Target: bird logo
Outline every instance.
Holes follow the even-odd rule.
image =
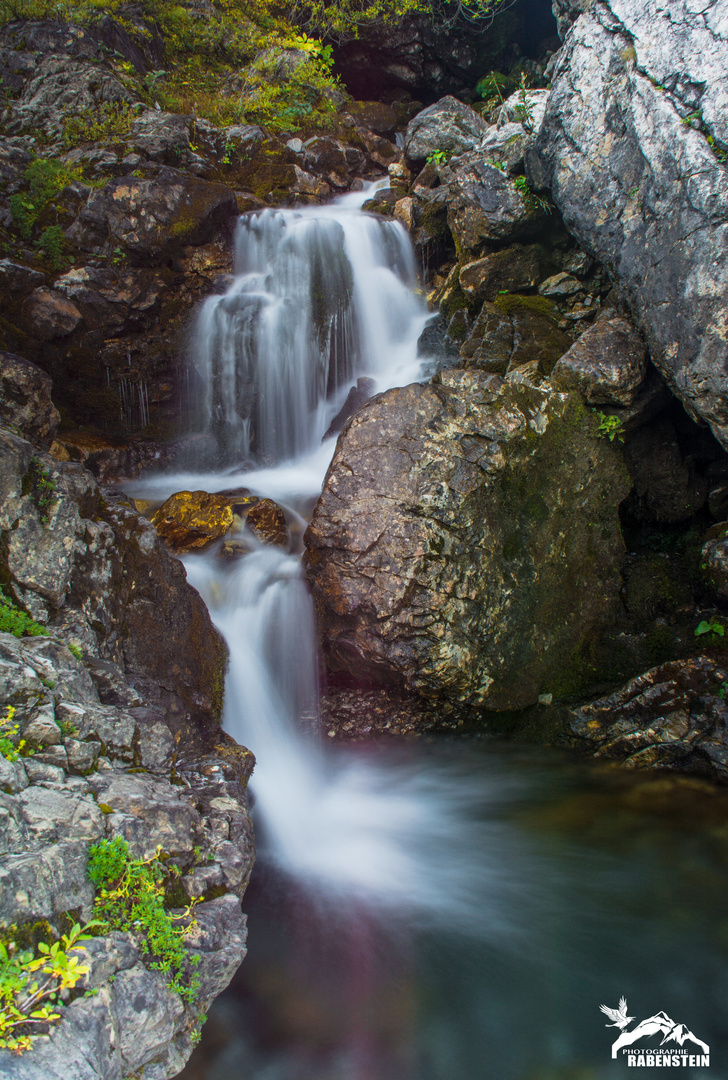
[[[613,1009],[603,1004],[599,1008],[604,1014],[608,1016],[613,1023],[604,1025],[617,1027],[622,1031],[636,1018],[627,1015],[627,1005],[626,998],[622,995],[617,1009]]]

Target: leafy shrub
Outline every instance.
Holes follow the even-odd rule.
[[[126,103],[105,102],[93,109],[83,110],[77,114],[69,116],[65,122],[63,132],[63,142],[66,147],[75,147],[83,143],[115,139],[124,140],[130,133],[134,114],[130,105]]]
[[[46,255],[54,269],[60,269],[65,242],[64,232],[61,227],[57,225],[46,227],[37,242],[37,247]]]
[[[725,627],[723,623],[719,621],[715,616],[708,620],[702,620],[696,628],[694,632],[694,636],[702,636],[706,634],[710,634],[712,638],[725,636]]]
[[[30,486],[30,490],[39,513],[40,519],[43,524],[47,524],[49,519],[49,509],[56,500],[56,481],[52,479],[49,470],[34,458],[30,464],[27,476]]]
[[[21,1054],[32,1046],[33,1035],[46,1030],[48,1025],[61,1018],[56,1009],[63,995],[74,989],[91,968],[80,962],[80,957],[73,954],[78,942],[89,939],[89,935],[84,932],[92,923],[83,928],[76,922],[70,932],[51,944],[41,941],[36,948],[37,956],[30,950],[20,951],[12,938],[0,940],[0,1048]]]
[[[152,859],[131,860],[127,842],[118,837],[112,840],[102,840],[90,847],[88,873],[98,890],[94,903],[94,910],[104,933],[112,930],[135,931],[141,936],[141,951],[153,959],[150,968],[166,973],[168,986],[188,1002],[194,1001],[200,983],[199,976],[187,970],[200,962],[198,957],[190,956],[182,941],[186,929],[174,925],[174,919],[164,907],[164,883],[169,875],[158,852]],[[183,914],[189,915],[192,904]]]
[[[65,186],[75,177],[75,173],[53,159],[38,157],[31,162],[24,171],[21,178],[22,188],[11,196],[9,201],[10,209],[14,224],[23,239],[29,239],[39,218]],[[46,243],[54,244],[54,233]]]

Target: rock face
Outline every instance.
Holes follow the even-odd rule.
[[[177,729],[191,722],[214,732],[220,711],[226,651],[198,594],[187,585],[183,566],[165,553],[151,524],[109,492],[103,495],[92,476],[78,464],[62,464],[18,437],[0,430],[0,522],[5,539],[0,557],[0,571],[7,591],[38,620],[70,633],[94,654],[118,664],[132,684],[164,712]]]
[[[93,678],[98,669],[76,658],[63,644],[49,638],[19,639],[0,632],[0,706],[15,705],[14,723],[34,755],[10,762],[0,755],[0,923],[20,925],[44,920],[62,928],[70,910],[84,923],[92,917],[94,889],[87,873],[88,846],[104,838],[127,840],[132,858],[152,858],[159,845],[179,869],[182,895],[204,897],[184,941],[191,957],[199,957],[200,988],[195,1000],[187,1004],[167,986],[164,973],[150,969],[144,932],[111,932],[85,942],[78,962],[90,965],[82,989],[98,991],[94,997],[81,996],[61,1010],[61,1019],[20,1058],[0,1050],[0,1073],[11,1080],[107,1080],[141,1071],[162,1078],[175,1076],[191,1052],[200,1015],[226,986],[245,954],[246,928],[239,904],[252,868],[254,844],[244,795],[253,755],[221,740],[219,748],[203,757],[174,753],[174,741],[161,713],[146,706],[111,664],[98,684],[107,690],[113,677],[118,704],[104,704]]]
[[[697,773],[728,781],[728,704],[718,693],[728,677],[726,668],[705,656],[662,665],[633,680],[616,693],[574,711],[569,725],[579,744],[589,747],[594,756],[619,760],[633,768],[667,768]]]
[[[51,399],[51,380],[39,367],[13,354],[0,352],[0,421],[34,444],[46,449],[50,446],[60,420],[59,414]]]
[[[623,549],[616,508],[630,487],[615,449],[594,434],[594,421],[575,397],[471,370],[442,372],[431,386],[414,385],[382,394],[364,407],[344,430],[306,537],[306,563],[330,664],[364,677],[464,704],[511,710],[532,703],[582,657],[617,605]]]
[[[721,5],[698,6],[684,0],[660,8],[649,0],[597,0],[589,5],[559,1],[557,12],[564,23],[587,7],[571,26],[556,64],[544,121],[529,166],[533,183],[548,187],[570,230],[585,249],[609,266],[644,335],[653,361],[690,412],[708,422],[723,445],[728,447],[728,385],[725,378],[728,350],[725,311],[728,294],[728,176],[721,157],[728,144],[728,92],[723,74],[728,63],[725,17]]]
[[[152,257],[161,261],[186,245],[201,244],[232,228],[233,219],[237,214],[237,204],[233,191],[221,184],[213,184],[165,167],[154,179],[125,176],[111,182],[92,194],[69,232],[69,237],[83,249],[95,252],[108,251],[119,245],[141,259]]]

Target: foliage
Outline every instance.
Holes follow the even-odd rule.
[[[78,943],[90,937],[85,932],[93,923],[83,928],[75,922],[72,929],[58,941],[49,944],[41,941],[37,947],[37,956],[30,950],[19,951],[15,942],[10,939],[0,940],[0,1048],[20,1054],[29,1049],[34,1035],[47,1030],[48,1025],[60,1019],[60,1013],[56,1011],[62,997],[75,988],[79,982],[90,970],[74,952],[78,947]]]
[[[42,523],[47,525],[49,518],[49,509],[56,500],[56,481],[52,479],[49,470],[34,458],[30,464],[27,477],[30,483],[30,489]]]
[[[69,650],[72,654],[77,660],[82,660],[83,656],[82,650],[78,644],[72,642],[67,645]]]
[[[98,890],[94,903],[94,909],[104,933],[112,930],[135,931],[141,935],[141,950],[152,958],[151,968],[166,973],[168,986],[188,1002],[193,1001],[200,984],[199,976],[188,971],[200,961],[188,953],[182,940],[186,929],[174,925],[174,918],[164,907],[164,883],[169,874],[162,861],[160,849],[152,859],[130,859],[127,842],[118,837],[112,840],[102,840],[90,847],[88,873]],[[182,915],[188,917],[191,906]]]
[[[518,176],[513,181],[515,188],[521,195],[529,208],[534,210],[538,209],[550,214],[552,209],[547,202],[532,191],[525,176]]]
[[[433,163],[437,165],[444,164],[448,161],[448,155],[446,151],[440,150],[435,150],[426,159],[427,163]]]
[[[598,434],[611,442],[615,441],[624,442],[623,423],[621,419],[614,415],[609,415],[599,410],[597,414],[598,422]]]
[[[36,243],[36,245],[46,256],[54,269],[60,269],[65,241],[65,237],[62,228],[58,225],[53,225],[45,229]]]
[[[532,133],[534,130],[534,123],[533,110],[528,97],[525,76],[522,72],[519,88],[519,102],[515,110],[522,126],[527,133]]]
[[[16,606],[0,589],[0,631],[11,634],[16,637],[29,636],[46,636],[48,632],[45,627],[33,620],[31,616]]]
[[[17,737],[20,725],[12,723],[16,710],[12,705],[7,705],[5,718],[0,723],[0,756],[11,762],[17,761],[19,757],[23,755],[23,751],[26,745],[26,741],[22,739],[16,742],[12,740]]]
[[[725,633],[725,626],[715,616],[708,620],[702,620],[696,628],[694,632],[695,637],[702,636],[706,634],[710,634],[714,637],[724,637]]]
[[[55,199],[72,180],[80,178],[80,170],[67,167],[55,159],[37,157],[25,169],[20,179],[21,189],[11,195],[9,202],[13,224],[23,239],[29,240],[40,217],[51,208]],[[63,243],[62,230],[57,226],[51,226],[45,230],[37,244],[52,259],[56,257],[60,259]]]
[[[83,110],[76,114],[70,116],[65,120],[63,132],[63,142],[66,147],[75,147],[84,143],[114,139],[122,140],[128,137],[134,116],[131,106],[126,103],[106,102],[99,104],[96,108]]]

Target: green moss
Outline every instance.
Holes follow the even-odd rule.
[[[509,293],[498,297],[494,302],[495,306],[505,315],[511,315],[525,311],[536,312],[555,320],[558,313],[557,309],[553,302],[544,297]]]

